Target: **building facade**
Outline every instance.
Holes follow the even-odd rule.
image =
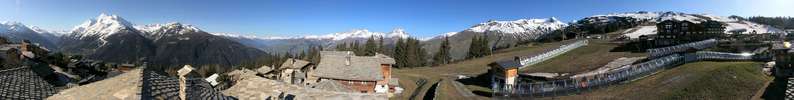
[[[327,81],[342,84],[340,87],[332,87],[338,90],[341,88],[348,89],[343,91],[366,93],[388,93],[394,90],[394,86],[390,86],[390,83],[397,82],[392,80],[391,69],[395,62],[393,58],[381,54],[377,54],[374,56],[357,56],[349,51],[321,51],[321,59],[315,71],[312,75],[317,77],[321,81]]]
[[[685,20],[667,20],[660,22],[656,25],[657,29],[657,34],[654,39],[655,45],[660,46],[667,46],[697,41],[709,39],[714,38],[720,38],[725,32],[725,25],[722,23],[717,21],[709,20],[697,23]]]
[[[312,81],[307,78],[307,74],[315,69],[314,65],[307,61],[289,58],[284,62],[278,70],[280,71],[279,76],[279,80],[281,80],[284,82],[292,84],[296,84],[307,85],[316,82],[316,80]]]
[[[491,66],[490,74],[491,73],[492,86],[496,86],[498,85],[501,87],[505,87],[514,85],[518,83],[518,68],[521,67],[520,61],[519,60],[521,59],[516,58],[513,60],[505,60],[497,61],[488,65]]]

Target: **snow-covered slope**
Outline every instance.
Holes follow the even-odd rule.
[[[567,26],[567,24],[556,19],[556,18],[552,17],[547,19],[522,19],[511,21],[497,21],[493,20],[475,25],[463,31],[478,32],[482,33],[485,32],[494,32],[506,34],[541,34],[546,32],[550,30],[555,30]]]
[[[79,25],[74,28],[73,29],[70,35],[72,37],[82,39],[91,37],[92,38],[97,38],[103,42],[107,42],[106,39],[107,37],[125,30],[134,30],[133,24],[116,15],[108,15],[103,13],[94,19],[90,19]]]
[[[69,35],[62,36],[63,41],[60,44],[60,50],[67,53],[86,55],[90,59],[98,59],[110,62],[129,62],[144,61],[154,65],[183,65],[187,64],[201,66],[199,65],[218,64],[224,66],[238,65],[243,62],[266,54],[260,50],[247,46],[243,45],[238,42],[222,37],[210,34],[201,30],[195,26],[173,22],[172,23],[135,26],[131,23],[116,15],[101,14],[97,17],[89,20],[75,27]]]
[[[303,38],[308,39],[322,39],[341,40],[353,38],[368,38],[372,36],[376,36],[377,37],[382,36],[385,38],[404,38],[411,37],[403,30],[405,29],[397,28],[392,31],[392,32],[388,33],[376,32],[372,32],[366,29],[350,30],[352,31],[335,33],[324,35],[311,35],[303,37]]]
[[[209,33],[217,36],[221,36],[229,38],[245,39],[264,40],[276,40],[299,39],[303,39],[326,40],[331,40],[336,41],[348,39],[365,39],[373,36],[377,37],[392,38],[407,38],[411,36],[401,28],[396,28],[391,32],[387,33],[381,32],[376,32],[370,31],[366,29],[358,29],[345,32],[341,32],[328,34],[324,35],[311,35],[296,37],[289,37],[267,36],[244,35],[232,33]]]
[[[638,38],[643,35],[657,34],[655,33],[657,33],[656,29],[657,30],[656,26],[637,26],[639,27],[632,28],[624,31],[623,33],[625,33],[624,35],[630,38]]]
[[[653,22],[658,22],[666,20],[686,20],[696,22],[705,21],[704,17],[696,14],[690,14],[675,12],[629,12],[625,13],[615,13],[603,15],[595,15],[587,18],[586,17],[584,21],[598,22],[607,22],[614,21],[617,19],[614,17],[625,17],[632,18],[640,20],[647,20]]]
[[[55,42],[59,41],[58,37],[55,33],[44,30],[34,26],[28,26],[18,22],[0,22],[0,35],[9,39],[13,42],[19,42],[22,40],[29,40],[32,42],[42,45],[47,48],[56,48]]]
[[[453,59],[461,59],[465,57],[467,51],[472,38],[477,37],[487,36],[491,46],[496,47],[507,47],[515,45],[522,42],[533,41],[544,38],[554,31],[568,26],[569,25],[552,17],[553,18],[531,19],[524,19],[500,21],[493,20],[480,23],[474,25],[469,28],[456,32],[450,32],[444,33],[424,41],[423,44],[425,49],[432,54],[438,50],[436,50],[444,39],[442,37],[446,36],[451,41],[452,49],[451,53]]]
[[[178,36],[192,33],[203,32],[203,31],[198,28],[191,25],[183,24],[176,22],[170,22],[172,23],[162,24],[154,24],[139,26],[135,26],[135,28],[142,32],[144,36],[155,41],[156,41],[164,37]]]
[[[735,22],[731,22],[727,23],[726,30],[728,34],[733,34],[729,31],[738,31],[745,30],[741,33],[754,33],[752,32],[761,33],[780,33],[784,32],[783,30],[767,25],[760,24],[748,21],[737,21]]]
[[[20,32],[33,32],[35,31],[26,26],[18,22],[0,22],[0,33]]]
[[[579,21],[588,21],[593,23],[600,22],[607,22],[614,21],[619,17],[623,17],[632,18],[640,20],[646,20],[650,22],[660,22],[666,20],[684,20],[693,22],[698,23],[709,20],[713,20],[721,22],[727,24],[726,29],[726,33],[730,34],[730,31],[747,30],[741,33],[749,33],[753,32],[762,33],[779,33],[784,31],[767,25],[758,24],[753,22],[741,20],[720,16],[713,15],[709,14],[691,14],[676,12],[629,12],[627,13],[616,13],[604,15],[597,15],[586,18]],[[637,34],[649,34],[647,33],[634,33]],[[651,30],[655,32],[655,29]]]
[[[393,41],[399,38],[409,38],[410,36],[405,30],[400,28],[396,28],[390,32],[375,32],[364,29],[350,30],[352,31],[334,33],[323,35],[311,35],[295,37],[283,37],[265,36],[243,35],[231,33],[210,33],[216,36],[224,37],[239,42],[248,46],[254,47],[267,52],[274,53],[284,53],[288,52],[295,53],[299,53],[298,51],[306,50],[310,47],[315,46],[332,47],[337,44],[348,42],[348,43],[356,41],[363,42],[372,36],[377,37],[383,37],[387,45],[392,43],[389,41]]]

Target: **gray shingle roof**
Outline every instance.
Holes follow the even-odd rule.
[[[321,60],[317,67],[316,73],[314,76],[325,78],[349,80],[374,81],[383,80],[384,77],[381,71],[380,65],[383,64],[383,58],[381,57],[372,56],[368,57],[356,56],[351,53],[347,51],[321,51]],[[347,60],[351,60],[348,62]]]
[[[266,74],[272,71],[273,69],[271,67],[267,66],[263,66],[255,70],[260,74]]]
[[[504,69],[513,68],[521,67],[521,65],[518,61],[512,60],[499,60],[501,61],[497,61],[488,65],[492,66],[499,67],[500,67]]]
[[[338,81],[328,80],[321,80],[321,81],[317,83],[312,87],[314,88],[326,90],[330,91],[345,92],[354,92],[354,90],[342,84],[337,82]]]
[[[396,61],[392,58],[386,55],[378,53],[379,54],[377,54],[374,56],[380,58],[380,60],[382,64],[392,64],[390,65],[396,64]]]
[[[176,77],[171,77],[158,74],[152,71],[148,71],[144,70],[142,77],[141,94],[141,98],[145,100],[152,99],[169,99],[167,100],[175,99],[179,99],[180,79]],[[207,82],[200,78],[187,78],[185,84],[186,88],[185,89],[186,99],[191,100],[237,100],[236,98],[229,96],[225,96],[220,92],[213,89],[211,85]]]
[[[295,59],[291,58],[288,59],[283,63],[279,69],[301,69],[306,66],[310,64],[310,62],[302,60]]]
[[[19,67],[11,69],[1,70],[0,71],[0,88],[0,100],[13,100],[17,99],[26,100],[24,99],[39,100],[44,99],[49,96],[55,95],[58,91],[55,87],[42,78],[29,67]]]

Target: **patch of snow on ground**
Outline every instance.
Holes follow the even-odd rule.
[[[623,32],[627,34],[623,34],[633,39],[635,38],[639,38],[639,36],[644,35],[656,34],[657,32],[656,26],[639,26],[625,31]]]
[[[726,29],[726,34],[733,34],[728,31],[745,29],[747,30],[741,34],[746,34],[750,33],[754,31],[757,33],[779,33],[783,32],[779,29],[771,27],[767,25],[764,25],[746,21],[737,21],[739,22],[735,22],[725,23],[727,24]]]

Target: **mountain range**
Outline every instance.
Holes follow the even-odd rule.
[[[299,37],[266,37],[248,36],[225,33],[212,33],[216,35],[225,37],[253,47],[258,48],[267,52],[272,53],[298,53],[307,49],[311,46],[321,46],[326,48],[324,49],[332,49],[332,47],[338,44],[346,43],[351,43],[357,41],[361,42],[361,43],[365,42],[368,38],[372,37],[374,38],[383,37],[386,42],[385,44],[389,45],[393,43],[396,39],[403,38],[409,38],[410,36],[404,30],[400,28],[396,28],[391,32],[387,33],[381,32],[374,32],[364,29],[352,30],[347,32],[343,32],[335,33],[324,35],[314,35]]]
[[[173,66],[177,66],[185,64],[200,65],[216,64],[227,66],[237,65],[244,62],[267,54],[260,50],[246,46],[235,41],[207,33],[194,26],[185,24],[178,23],[156,24],[137,26],[116,15],[102,14],[95,18],[88,20],[72,29],[70,32],[57,35],[43,31],[31,31],[32,29],[24,27],[24,25],[12,23],[8,24],[4,23],[2,35],[11,38],[28,39],[60,52],[83,55],[87,58],[111,62],[124,63],[139,63],[146,62],[154,65]]]
[[[20,41],[24,39],[30,40],[31,42],[36,43],[46,48],[53,49],[51,48],[56,48],[56,44],[59,40],[59,36],[57,36],[61,34],[46,31],[37,27],[32,26],[28,26],[18,22],[0,22],[0,36],[2,36],[7,38],[13,41]]]
[[[206,32],[194,26],[175,22],[163,24],[135,25],[116,15],[102,14],[83,23],[66,33],[50,32],[31,26],[27,26],[17,22],[6,22],[0,23],[0,35],[16,40],[27,39],[51,49],[74,54],[82,54],[93,59],[100,59],[115,62],[139,62],[144,61],[155,64],[210,64],[233,65],[258,56],[280,53],[299,53],[312,46],[322,46],[331,51],[335,45],[357,41],[364,43],[368,37],[383,37],[386,45],[391,45],[399,38],[413,38],[403,28],[396,28],[390,32],[375,32],[364,29],[360,29],[323,35],[313,35],[297,37],[268,37],[241,35],[232,33]],[[782,32],[781,30],[770,26],[732,18],[705,14],[692,14],[673,12],[626,12],[591,16],[569,23],[562,22],[555,18],[504,20],[492,20],[472,25],[471,27],[455,32],[443,33],[435,37],[424,38],[422,44],[428,53],[434,53],[445,36],[451,41],[453,59],[461,59],[465,57],[471,39],[476,36],[487,36],[492,47],[510,46],[516,45],[520,42],[533,41],[540,39],[556,30],[571,26],[600,25],[623,21],[637,21],[645,23],[653,23],[665,20],[686,20],[696,22],[708,20],[714,20],[726,23],[726,31],[745,30],[741,33],[749,33],[754,31],[758,33],[777,32]],[[628,27],[626,34],[637,34],[631,32],[644,32],[640,34],[656,34],[648,29],[641,31],[631,31],[650,27],[641,25],[637,25]]]

